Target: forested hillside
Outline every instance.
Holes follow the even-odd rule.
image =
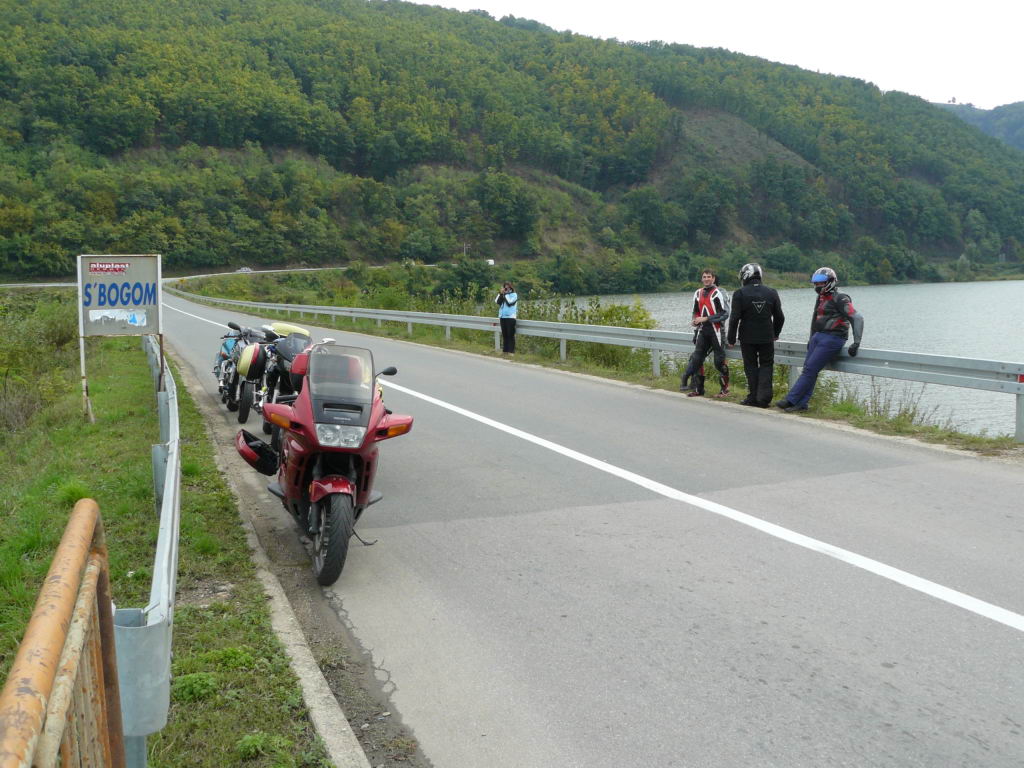
[[[941,106],[949,110],[971,125],[1017,149],[1024,151],[1024,102],[1016,102],[988,110],[980,109],[968,104],[942,104]]]
[[[457,256],[534,260],[539,282],[563,292],[653,290],[686,280],[708,259],[729,270],[754,257],[778,271],[809,271],[827,257],[854,279],[881,281],[969,276],[986,265],[1024,260],[1024,155],[918,98],[729,52],[656,43],[624,44],[553,31],[535,22],[393,2],[354,0],[179,0],[143,4],[120,0],[0,0],[0,274],[69,275],[77,252],[163,253],[168,273],[238,266],[450,261]]]

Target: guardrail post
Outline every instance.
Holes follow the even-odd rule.
[[[411,321],[407,323],[407,335],[412,336],[413,334],[413,325]]]
[[[1015,441],[1019,443],[1024,443],[1024,393],[1016,394],[1016,420]]]
[[[446,325],[444,326],[445,332],[445,337],[446,341],[450,341],[451,339],[451,327],[450,325]]]
[[[126,766],[129,768],[144,768],[147,764],[147,759],[146,736],[139,737],[131,736],[124,739]]]
[[[652,367],[653,378],[660,378],[661,374],[661,350],[653,349],[651,351]]]
[[[566,362],[567,358],[567,340],[563,338],[559,340],[559,350],[560,358],[561,362]]]
[[[160,439],[164,444],[170,440],[170,425],[169,420],[170,414],[168,401],[170,394],[166,391],[157,392],[159,417]]]
[[[380,318],[378,318],[376,322],[378,328],[381,328],[382,326],[382,319]]]
[[[494,347],[496,352],[501,351],[501,338],[500,331],[494,331]]]
[[[796,382],[799,377],[799,368],[795,365],[789,366],[788,379],[789,388],[791,389],[795,386]]]
[[[153,444],[151,450],[156,513],[159,517],[162,508],[167,469],[168,449],[166,444]]]

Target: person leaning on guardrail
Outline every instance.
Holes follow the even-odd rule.
[[[725,333],[724,324],[729,316],[729,302],[727,294],[719,287],[717,274],[712,269],[704,269],[701,276],[702,286],[694,294],[692,310],[692,323],[695,329],[693,341],[695,348],[689,359],[681,381],[680,391],[687,393],[688,398],[704,395],[704,362],[709,353],[713,353],[714,366],[720,374],[721,390],[717,397],[725,397],[729,392],[729,371],[725,358]]]
[[[511,282],[505,281],[495,300],[497,306],[502,338],[502,350],[504,354],[515,354],[515,340],[518,297]]]
[[[785,320],[781,300],[777,291],[762,284],[763,270],[759,264],[752,263],[743,265],[739,273],[741,287],[733,293],[728,325],[727,340],[730,347],[735,345],[738,333],[749,395],[740,403],[744,405],[767,408],[771,405],[774,367],[774,342],[778,340]]]
[[[811,277],[812,284],[819,295],[812,316],[811,333],[801,374],[797,381],[784,398],[776,403],[777,407],[788,412],[806,411],[821,369],[838,356],[848,337],[851,325],[853,329],[854,342],[848,349],[849,356],[857,356],[863,331],[863,317],[854,308],[849,296],[836,290],[838,283],[836,272],[827,266],[815,271]]]

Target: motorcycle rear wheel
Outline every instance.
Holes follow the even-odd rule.
[[[348,544],[354,528],[353,498],[345,494],[332,494],[321,500],[321,514],[320,529],[313,541],[314,549],[313,558],[314,571],[319,585],[329,586],[339,578],[347,558]]]
[[[227,410],[233,412],[239,410],[239,404],[237,398],[239,376],[236,372],[232,375],[228,385],[226,404]]]
[[[247,422],[253,403],[255,383],[247,380],[243,380],[240,385],[240,389],[237,418],[239,424],[243,424]]]

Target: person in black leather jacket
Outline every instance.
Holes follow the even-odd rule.
[[[771,405],[774,365],[774,342],[778,339],[785,321],[780,298],[776,290],[763,285],[763,271],[760,265],[752,263],[744,265],[740,271],[741,288],[733,293],[727,335],[728,346],[734,346],[738,335],[748,387],[748,395],[740,404],[765,408]]]

